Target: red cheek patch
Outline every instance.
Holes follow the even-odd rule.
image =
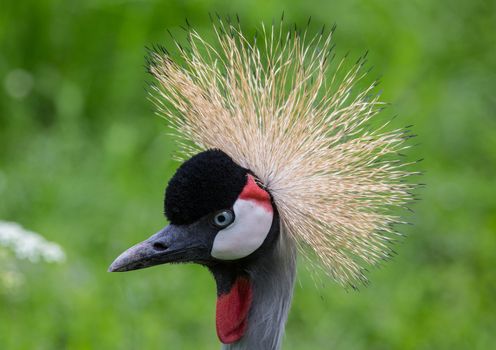
[[[229,344],[237,341],[241,339],[246,329],[248,314],[252,301],[252,290],[250,282],[247,277],[238,277],[229,293],[222,294],[217,298],[216,313],[216,328],[218,337],[222,343]]]
[[[267,211],[272,212],[273,210],[269,193],[258,186],[255,181],[254,177],[250,174],[247,174],[248,179],[246,184],[238,198],[246,200],[251,200],[255,201],[259,205],[263,206]]]

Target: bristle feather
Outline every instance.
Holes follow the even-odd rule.
[[[214,25],[218,48],[207,42],[193,29],[189,28],[190,47],[185,51],[175,40],[183,65],[176,64],[164,50],[152,52],[150,70],[161,86],[152,88],[154,93],[152,97],[159,114],[166,118],[179,136],[184,156],[190,156],[202,150],[216,148],[223,150],[240,165],[253,171],[272,195],[278,208],[285,231],[301,247],[310,246],[327,273],[340,283],[356,289],[356,282],[366,283],[363,266],[374,265],[391,255],[390,242],[397,233],[391,226],[401,221],[391,210],[404,207],[414,199],[410,191],[416,186],[403,181],[413,173],[405,169],[416,162],[399,161],[396,156],[408,147],[403,144],[410,136],[404,134],[404,129],[386,131],[387,123],[372,130],[367,124],[385,105],[373,91],[376,81],[356,94],[352,90],[367,75],[364,69],[367,53],[358,59],[355,65],[340,78],[346,59],[342,58],[329,80],[329,55],[332,51],[331,39],[335,24],[329,34],[322,32],[308,39],[306,30],[299,34],[295,25],[294,32],[272,25],[268,30],[263,24],[261,29],[263,45],[245,38],[239,27],[219,19]]]

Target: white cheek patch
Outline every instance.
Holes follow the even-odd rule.
[[[272,224],[273,216],[273,211],[268,209],[256,201],[252,200],[238,199],[235,203],[233,207],[235,215],[235,220],[231,225],[224,229],[219,231],[214,240],[211,255],[217,259],[226,260],[236,260],[247,256],[255,251],[261,246],[268,234]]]

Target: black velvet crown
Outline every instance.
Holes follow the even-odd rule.
[[[179,225],[192,223],[204,216],[215,211],[232,207],[247,181],[248,170],[236,164],[227,154],[220,150],[207,150],[194,156],[182,164],[169,182],[165,192],[164,208],[166,217],[173,224]]]

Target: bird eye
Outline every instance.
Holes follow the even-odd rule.
[[[220,228],[224,228],[230,225],[234,220],[234,213],[230,210],[222,210],[214,215],[213,220],[213,224],[218,227]]]

